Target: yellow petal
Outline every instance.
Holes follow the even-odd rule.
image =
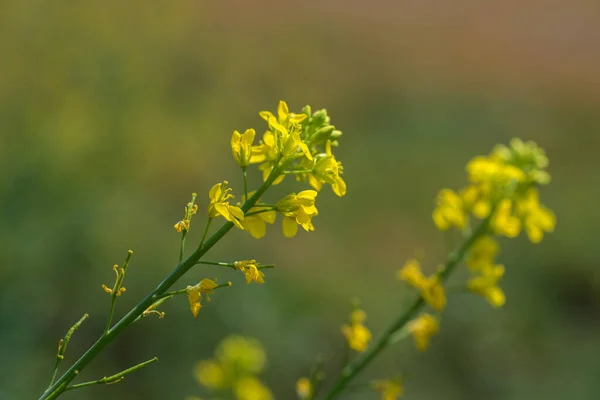
[[[294,237],[297,233],[298,227],[296,222],[294,218],[285,217],[283,220],[282,224],[284,236],[288,237],[289,238]]]

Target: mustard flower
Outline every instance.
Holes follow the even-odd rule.
[[[426,277],[422,274],[419,262],[415,259],[409,259],[399,271],[397,275],[399,279],[404,281],[419,290],[424,301],[437,311],[441,311],[445,307],[446,301],[445,291],[437,275]]]
[[[311,219],[319,213],[315,205],[315,200],[318,192],[311,190],[306,190],[297,194],[293,193],[280,200],[276,205],[278,212],[282,213],[284,217],[283,222],[283,232],[286,237],[292,237],[296,235],[297,231],[297,224],[302,226],[307,231],[315,230]]]
[[[472,213],[478,218],[482,219],[487,217],[491,211],[491,206],[490,197],[480,185],[471,185],[461,191],[460,194],[465,210]]]
[[[549,162],[544,150],[538,147],[536,143],[532,141],[524,142],[518,138],[513,138],[510,142],[509,146],[501,145],[497,145],[492,152],[491,157],[507,164],[513,165],[521,169],[525,175],[528,182],[543,185],[548,184],[551,178],[548,172],[544,170],[548,167]]]
[[[296,392],[300,400],[305,400],[309,399],[312,395],[312,385],[309,379],[305,377],[304,377],[297,379],[296,386]]]
[[[206,295],[206,299],[210,302],[210,297],[208,297],[209,294],[213,294],[215,289],[218,285],[216,282],[210,279],[202,279],[199,283],[193,286],[188,286],[186,290],[191,311],[194,317],[198,317],[197,316],[202,306],[201,302],[202,298],[202,294]]]
[[[298,133],[295,132],[288,134],[283,143],[282,153],[285,158],[293,157],[301,153],[309,160],[313,160],[311,153],[307,145],[303,142]]]
[[[269,111],[261,111],[259,114],[263,119],[269,123],[269,125],[274,125],[276,130],[284,132],[288,133],[287,132],[291,127],[295,126],[303,121],[307,118],[307,115],[303,113],[299,114],[290,113],[288,105],[285,101],[280,101],[278,105],[277,118]]]
[[[253,143],[255,135],[255,129],[247,129],[242,135],[236,130],[233,132],[231,140],[231,145],[233,157],[240,167],[245,168],[250,165],[253,153]]]
[[[321,190],[323,184],[326,183],[330,184],[333,191],[337,196],[342,197],[346,194],[346,184],[341,176],[343,172],[343,167],[341,162],[337,161],[331,150],[332,145],[330,140],[327,140],[325,150],[327,151],[323,154],[319,154],[314,165],[312,173],[308,175],[308,181],[310,185],[318,191]]]
[[[254,238],[259,239],[265,236],[266,232],[266,224],[274,224],[276,217],[276,212],[269,207],[257,205],[249,210],[242,221],[240,222],[244,230],[249,232]],[[256,213],[252,215],[248,215],[248,214]]]
[[[538,192],[535,188],[531,188],[522,199],[519,199],[516,203],[517,212],[521,217],[523,221],[523,226],[529,238],[532,243],[539,243],[543,238],[544,232],[553,232],[556,223],[556,219],[553,212],[539,203],[539,197]]]
[[[223,216],[227,220],[234,223],[239,228],[243,230],[243,227],[240,221],[244,220],[244,213],[239,207],[231,206],[227,200],[228,200],[234,197],[231,193],[231,188],[227,188],[228,182],[224,181],[213,186],[209,192],[210,203],[208,209],[209,218],[215,218],[219,216]]]
[[[187,204],[184,209],[184,215],[183,219],[178,222],[174,225],[174,229],[178,232],[188,232],[190,229],[190,225],[192,217],[197,213],[198,207],[196,203],[195,205],[195,200],[197,196],[196,193],[192,193],[192,201]]]
[[[272,400],[273,396],[269,388],[266,386],[257,378],[248,376],[240,379],[235,383],[235,390],[234,390],[237,400]]]
[[[205,360],[197,363],[194,368],[194,376],[198,383],[210,389],[214,390],[223,388],[226,384],[226,374],[221,364],[213,360]]]
[[[488,235],[486,235],[476,241],[471,248],[465,262],[471,271],[476,272],[480,271],[485,267],[492,264],[499,251],[499,247],[498,242]]]
[[[365,352],[372,337],[370,330],[363,324],[367,314],[362,310],[358,309],[352,312],[350,319],[350,324],[343,325],[341,330],[347,341],[350,348],[358,352]]]
[[[238,261],[234,262],[235,269],[239,270],[244,273],[246,280],[247,285],[253,281],[259,283],[264,283],[264,273],[258,269],[258,263],[254,260],[247,260],[243,261]]]
[[[381,394],[381,400],[395,400],[403,396],[404,390],[401,382],[398,378],[393,380],[377,380],[372,382],[372,388]]]
[[[512,238],[517,237],[521,230],[521,221],[513,212],[513,202],[509,199],[504,199],[499,202],[495,211],[490,221],[490,225],[493,231],[497,234]]]
[[[467,171],[469,175],[469,179],[474,183],[490,183],[496,185],[504,186],[514,182],[523,182],[526,177],[524,172],[517,167],[486,156],[477,156],[470,161],[467,165]]]
[[[232,335],[224,339],[219,345],[216,351],[217,360],[227,369],[235,371],[240,374],[245,375],[252,375],[260,373],[264,369],[266,362],[266,355],[262,346],[257,340],[237,335]]]
[[[408,323],[407,328],[414,338],[416,346],[420,351],[424,351],[428,348],[431,337],[439,332],[439,322],[434,316],[425,313]]]
[[[450,229],[453,225],[462,230],[466,226],[467,218],[461,197],[455,192],[449,189],[444,189],[439,192],[437,199],[437,206],[433,212],[433,221],[438,229],[444,231]]]
[[[504,305],[505,301],[505,295],[501,288],[497,286],[498,281],[500,280],[504,273],[504,265],[486,265],[481,271],[481,275],[470,279],[467,284],[468,289],[473,292],[484,297],[493,307],[498,308]]]

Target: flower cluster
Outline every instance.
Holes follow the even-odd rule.
[[[549,164],[544,152],[533,142],[524,142],[519,139],[513,139],[509,146],[498,145],[488,156],[477,156],[468,163],[467,169],[470,185],[458,193],[450,189],[443,189],[438,195],[437,206],[433,213],[433,219],[439,230],[447,230],[454,226],[461,230],[468,227],[470,217],[481,219],[487,218],[495,210],[489,224],[493,234],[515,238],[524,228],[531,242],[538,243],[542,240],[544,233],[553,231],[555,224],[555,217],[552,211],[540,204],[539,199],[538,187],[549,183],[551,177],[545,169]]]
[[[213,359],[201,361],[196,364],[194,371],[194,375],[198,383],[220,399],[224,396],[238,400],[272,400],[273,396],[270,390],[257,376],[265,369],[266,357],[264,350],[258,341],[240,336],[228,336],[218,346]]]

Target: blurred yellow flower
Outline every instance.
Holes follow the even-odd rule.
[[[414,338],[416,346],[421,352],[428,348],[431,337],[439,332],[439,322],[434,316],[425,313],[408,323],[407,328]]]
[[[402,268],[398,271],[397,275],[399,279],[418,289],[425,302],[437,311],[441,311],[445,307],[446,301],[445,291],[437,275],[426,277],[422,274],[420,264],[416,259],[409,259]]]
[[[297,379],[296,386],[296,392],[300,400],[306,400],[310,398],[312,394],[312,385],[309,379],[305,377],[304,377]]]
[[[438,229],[444,231],[450,229],[453,225],[460,229],[464,228],[466,224],[467,218],[461,197],[455,192],[449,189],[442,189],[439,193],[437,199],[437,205],[433,212],[433,221]]]
[[[403,387],[399,379],[395,379],[393,380],[377,380],[372,382],[372,388],[381,394],[381,400],[395,400],[403,396],[404,392]]]
[[[236,130],[233,132],[231,140],[231,145],[233,157],[240,167],[244,168],[250,165],[253,152],[252,145],[254,140],[255,134],[255,129],[247,129],[242,135]]]
[[[486,265],[481,270],[481,275],[470,279],[467,284],[468,289],[473,292],[484,297],[493,307],[498,308],[504,305],[505,301],[505,295],[501,288],[496,285],[504,274],[504,265]]]
[[[228,182],[224,181],[213,186],[209,192],[210,203],[208,208],[209,218],[215,218],[219,216],[223,216],[227,220],[234,223],[239,228],[243,230],[243,227],[240,221],[244,219],[244,213],[240,208],[229,204],[228,200],[235,197],[230,193],[232,189],[227,187]]]
[[[341,330],[347,341],[350,348],[358,352],[365,352],[372,337],[370,330],[363,324],[366,318],[366,314],[363,310],[357,309],[351,313],[350,320],[350,324],[343,325]]]
[[[198,383],[212,390],[223,388],[225,386],[226,382],[225,372],[220,364],[213,360],[208,360],[206,361],[201,361],[196,364],[194,368],[194,376]]]
[[[481,269],[488,265],[492,264],[499,251],[499,247],[498,242],[488,235],[486,235],[475,242],[471,248],[466,258],[466,264],[472,272],[476,272],[481,271]]]
[[[522,199],[519,199],[516,203],[517,212],[523,220],[523,226],[529,238],[532,243],[539,243],[543,238],[545,232],[553,232],[556,222],[556,218],[553,212],[539,203],[539,196],[538,192],[535,188],[531,188]]]
[[[266,362],[266,355],[260,343],[254,339],[236,335],[232,335],[227,337],[221,342],[216,351],[217,358],[222,365],[234,370],[240,374],[259,374],[263,369]]]
[[[216,282],[210,279],[202,279],[199,283],[193,286],[188,286],[186,290],[191,311],[194,317],[197,317],[198,313],[202,306],[201,302],[202,298],[202,294],[206,295],[206,299],[210,302],[209,294],[213,294],[215,289],[218,285]]]
[[[237,400],[272,400],[273,396],[271,392],[268,387],[263,384],[260,380],[254,377],[245,377],[238,380],[235,384],[235,393]]]
[[[245,260],[243,261],[238,261],[234,262],[234,267],[238,270],[242,271],[244,273],[246,280],[247,285],[253,281],[259,283],[264,283],[264,273],[258,269],[258,265],[255,260]]]
[[[511,199],[504,199],[499,202],[490,221],[490,225],[492,229],[496,234],[505,236],[511,238],[517,237],[521,230],[521,220],[513,214],[513,207]]]

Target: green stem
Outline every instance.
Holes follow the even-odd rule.
[[[272,211],[278,208],[274,205],[265,205],[264,207],[269,207],[264,209],[263,209],[247,213],[248,214],[245,214],[246,217],[258,214]],[[263,207],[262,205],[260,206]]]
[[[158,361],[158,357],[154,357],[154,358],[139,364],[108,377],[104,377],[98,380],[86,382],[79,384],[69,386],[64,390],[66,391],[80,388],[97,384],[109,384],[116,383],[123,379],[125,375],[136,371],[154,362]]]
[[[212,221],[212,218],[209,217],[205,226],[205,230],[204,230],[202,238],[200,242],[199,248],[201,248],[203,246],[207,235]]]
[[[201,260],[197,262],[197,264],[212,265],[218,265],[216,266],[226,267],[230,268],[235,269],[235,267],[234,263],[219,262],[211,261],[207,261]],[[273,268],[277,267],[273,264],[269,264],[263,265],[258,264],[260,265],[257,265],[257,269],[264,269]]]
[[[285,175],[296,174],[300,174],[311,173],[314,171],[311,169],[306,169],[302,170],[289,170],[283,171],[283,174]]]
[[[244,190],[244,195],[245,193],[244,199],[248,199],[248,194],[247,175],[247,167],[242,167],[243,172]]]
[[[192,254],[178,265],[174,269],[158,286],[149,293],[106,333],[97,340],[54,384],[50,389],[41,396],[40,400],[50,400],[55,399],[65,391],[71,381],[110,343],[128,326],[132,323],[150,306],[175,283],[205,255],[233,226],[233,222],[226,222]],[[272,184],[279,175],[283,165],[272,170],[270,175],[260,188],[241,207],[244,212],[249,210]]]
[[[176,295],[185,294],[187,294],[188,288],[183,288],[185,289],[182,289],[165,293],[159,296],[160,299],[165,298],[172,297]],[[225,283],[227,284],[221,284],[214,287],[213,289],[215,289],[232,286],[231,285],[230,283]]]
[[[180,251],[179,256],[178,263],[182,263],[181,262],[183,258],[185,246],[185,241],[187,233],[186,229],[182,230],[182,235],[180,247]]]
[[[86,312],[70,329],[69,329],[63,339],[60,340],[57,352],[55,365],[51,381],[48,387],[47,392],[51,388],[55,380],[60,362],[64,359],[64,354],[66,351],[69,342],[71,338],[74,333],[80,326],[89,316]]]
[[[423,297],[418,297],[408,310],[401,314],[397,318],[369,348],[350,364],[344,368],[333,386],[325,397],[326,400],[330,400],[336,398],[347,386],[350,381],[362,370],[385,348],[389,345],[394,334],[416,316],[425,304]],[[471,247],[481,236],[485,235],[488,229],[489,217],[477,227],[477,228],[463,243],[460,247],[449,255],[443,271],[438,274],[441,281],[445,281],[448,277],[462,260]]]

